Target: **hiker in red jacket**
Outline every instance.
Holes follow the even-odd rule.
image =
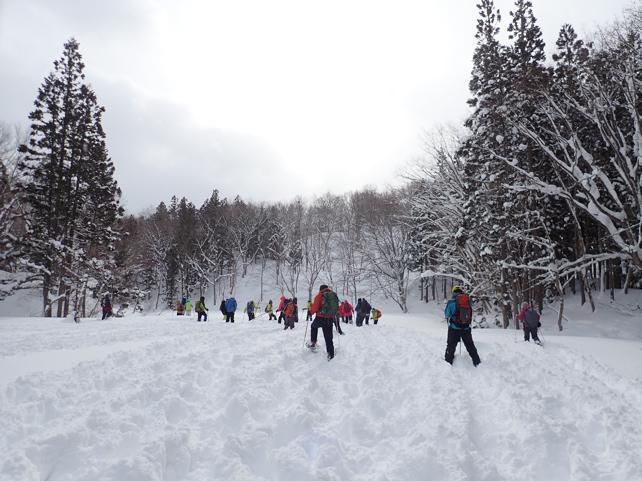
[[[348,300],[344,300],[345,304],[346,305],[345,310],[346,321],[344,322],[352,324],[353,322],[353,314],[354,310],[352,305],[350,304]]]
[[[316,349],[318,329],[322,328],[326,346],[328,361],[334,358],[333,332],[333,326],[335,318],[338,313],[339,301],[337,295],[323,283],[310,308],[310,313],[315,314],[315,318],[311,326],[311,341],[308,346],[314,350]]]
[[[280,324],[283,319],[284,321],[285,317],[285,311],[284,313],[285,303],[286,299],[284,295],[281,295],[280,300],[279,298],[279,303],[278,307],[276,311],[279,312],[278,323]]]

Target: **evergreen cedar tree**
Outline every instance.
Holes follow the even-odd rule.
[[[120,190],[114,178],[114,167],[107,151],[102,123],[103,107],[99,105],[95,93],[84,80],[84,66],[77,42],[72,38],[64,46],[62,57],[54,63],[54,69],[43,81],[34,104],[36,108],[30,113],[31,129],[28,144],[21,147],[24,156],[18,167],[20,174],[19,190],[22,201],[29,206],[31,219],[27,254],[32,265],[39,268],[42,280],[43,308],[46,315],[52,315],[49,295],[61,297],[57,311],[57,316],[68,315],[71,302],[81,302],[84,308],[84,298],[87,294],[87,278],[94,278],[105,287],[113,268],[113,249],[119,237],[116,226],[124,210],[119,206]]]

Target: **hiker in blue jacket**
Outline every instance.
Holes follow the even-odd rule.
[[[469,296],[465,294],[463,288],[455,285],[452,289],[452,297],[447,303],[444,314],[448,325],[447,345],[445,355],[445,360],[452,365],[457,344],[462,341],[472,359],[474,366],[477,366],[481,361],[473,341],[471,329],[472,313]]]
[[[226,317],[226,322],[230,322],[234,323],[234,314],[237,308],[237,303],[234,297],[231,297],[227,299],[225,306],[227,316]]]

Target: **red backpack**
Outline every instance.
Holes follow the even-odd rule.
[[[285,315],[287,318],[292,317],[294,316],[296,308],[296,306],[293,301],[289,302],[285,308]]]
[[[458,295],[455,300],[456,302],[456,308],[453,321],[461,325],[470,325],[472,318],[472,308],[470,302],[470,297],[466,294],[463,293]]]

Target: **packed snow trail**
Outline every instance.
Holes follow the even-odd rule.
[[[443,361],[445,330],[424,333],[393,327],[394,315],[378,326],[346,327],[334,360],[327,362],[321,331],[319,353],[312,353],[302,347],[304,321],[288,332],[275,322],[263,320],[226,324],[213,314],[207,324],[169,316],[151,316],[74,324],[58,320],[24,319],[0,320],[0,481],[21,481],[270,480],[349,480],[378,481],[438,479],[487,481],[548,480],[640,481],[642,472],[642,389],[639,381],[624,378],[595,361],[551,340],[544,349],[514,340],[513,332],[484,330],[473,333],[483,364],[474,369],[464,348],[452,367]],[[5,372],[22,363],[20,376]]]

